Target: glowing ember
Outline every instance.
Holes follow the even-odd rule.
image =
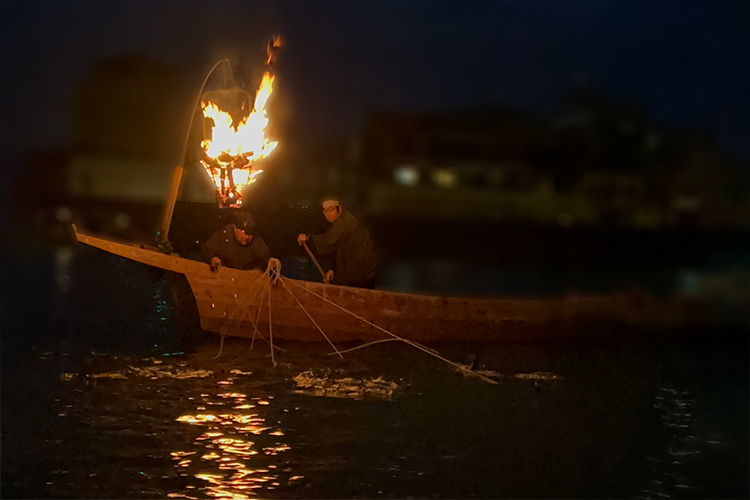
[[[201,103],[204,117],[213,120],[213,125],[210,139],[205,139],[201,144],[205,154],[201,161],[215,185],[222,204],[236,207],[242,204],[242,188],[255,181],[256,176],[263,171],[253,169],[253,163],[257,160],[266,157],[273,151],[277,144],[268,140],[264,134],[268,123],[265,108],[266,103],[273,90],[273,77],[269,72],[265,72],[256,95],[253,110],[236,125],[231,115],[210,101]]]

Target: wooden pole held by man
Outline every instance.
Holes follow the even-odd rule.
[[[305,241],[302,244],[311,259],[323,277],[324,281],[328,285],[329,281],[328,277],[311,251]]]

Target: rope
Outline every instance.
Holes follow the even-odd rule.
[[[239,328],[242,322],[245,318],[248,311],[247,307],[254,296],[257,295],[257,291],[256,294],[247,293],[248,298],[242,303],[234,297],[235,301],[238,306],[243,312],[242,316],[236,320],[236,325],[231,332],[225,331],[225,334],[231,335],[235,333]],[[250,292],[254,289],[258,281],[266,275],[262,273],[250,286]],[[254,327],[255,323],[252,322],[252,318],[248,318]],[[231,323],[231,320],[227,318],[227,323]]]
[[[253,348],[256,333],[265,343],[270,345],[269,341],[259,332],[257,324],[258,324],[263,301],[267,287],[263,287],[259,307],[258,314],[255,321],[253,321],[252,316],[248,317],[249,307],[250,302],[257,296],[257,292],[247,294],[247,299],[241,303],[235,296],[235,302],[242,311],[242,315],[236,321],[236,325],[231,331],[227,328],[223,334],[219,334],[222,336],[222,346],[224,341],[223,336],[228,335],[233,335],[239,328],[243,320],[247,319],[254,326],[253,337],[250,349],[251,351]],[[268,275],[268,272],[263,272],[250,286],[250,292],[254,289],[260,280]],[[272,346],[276,349],[283,352],[287,352],[286,350],[278,346]],[[227,323],[229,323],[233,320],[227,319]],[[221,348],[218,356],[221,354]]]
[[[235,296],[235,301],[240,310],[242,310],[242,314],[236,321],[236,325],[232,331],[225,330],[225,334],[232,335],[237,331],[248,314],[250,301],[255,297],[257,297],[257,291],[254,293],[247,293],[247,298],[242,304]],[[250,288],[251,292],[255,287],[258,281],[266,275],[262,274],[251,284]],[[257,327],[250,316],[246,319],[248,319],[257,331]],[[233,320],[227,319],[227,323],[229,323]],[[263,288],[263,292],[265,293],[265,288]]]
[[[386,339],[382,339],[370,342],[342,351],[342,353],[347,353],[376,344],[395,341],[397,341],[400,339],[391,338]],[[336,354],[335,352],[326,354],[329,356]]]
[[[251,294],[248,294],[248,298],[245,304],[240,304],[235,296],[235,301],[243,311],[243,315],[237,321],[237,325],[231,333],[230,333],[225,329],[224,333],[220,333],[221,342],[219,351],[216,356],[211,359],[217,359],[222,354],[224,342],[226,335],[230,335],[236,332],[245,316],[245,307],[250,301]],[[252,289],[258,281],[264,275],[261,275],[252,283],[250,289]],[[227,323],[231,322],[228,318]]]
[[[319,331],[328,342],[333,348],[335,352],[331,354],[337,354],[343,359],[342,355],[336,347],[308,312],[293,293],[286,285],[282,279],[282,284],[289,294],[293,297],[296,302],[301,308]]]
[[[261,312],[263,304],[263,300],[265,296],[266,288],[263,288],[263,292],[260,299],[258,312],[256,317],[256,321],[253,324],[254,327],[253,336],[251,343],[250,351],[252,351],[254,345],[255,337],[256,333],[260,333],[258,331],[258,327],[259,319]]]
[[[259,307],[255,322],[253,322],[252,318],[248,318],[254,328],[250,351],[252,351],[255,339],[256,332],[258,337],[262,339],[266,344],[271,345],[269,341],[261,334],[258,328],[260,314],[262,309],[263,301],[265,297],[266,287],[263,291],[262,295],[260,299]],[[278,346],[273,346],[273,348],[283,352],[287,352],[287,350],[282,348]]]
[[[477,377],[489,383],[497,384],[497,382],[489,378],[464,367],[464,366],[449,360],[433,352],[425,346],[407,339],[405,339],[383,328],[348,310],[312,291],[295,283],[292,284],[316,296],[352,316],[353,316],[398,340],[402,341],[447,363],[464,372]]]
[[[226,335],[220,335],[221,342],[220,343],[220,347],[219,351],[216,356],[211,359],[217,359],[221,355],[223,348],[224,342]]]
[[[382,339],[366,343],[340,352],[341,353],[347,353],[370,346],[376,344],[395,341],[399,341],[402,339],[392,338]],[[425,346],[423,346],[433,354],[440,354],[433,349],[428,348]],[[329,353],[326,355],[331,356],[338,353],[339,351],[335,352]]]
[[[278,259],[274,258],[270,258],[268,262],[266,272],[269,276],[272,281],[272,284],[275,286],[281,276],[281,263]]]
[[[268,289],[268,306],[269,328],[269,332],[271,351],[271,357],[272,363],[275,368],[276,365],[274,355],[272,329],[272,319],[271,296],[271,289],[270,291],[271,284],[271,280],[269,276]]]
[[[312,291],[295,283],[294,286],[302,289],[329,303],[337,308],[375,328],[391,336],[393,338],[374,341],[340,352],[286,284],[281,272],[281,264],[278,259],[270,258],[265,272],[255,280],[251,286],[251,290],[261,278],[268,277],[268,281],[263,289],[255,322],[248,317],[254,328],[250,350],[253,349],[256,334],[270,345],[272,364],[276,366],[274,349],[285,350],[273,345],[271,294],[271,286],[277,284],[280,279],[283,286],[333,348],[335,352],[328,355],[338,354],[343,360],[343,353],[350,352],[376,344],[396,340],[406,343],[449,364],[458,370],[481,379],[489,383],[496,384],[496,381],[443,357],[436,351],[416,342],[401,337],[377,325]],[[270,342],[261,335],[258,329],[259,320],[262,309],[263,302],[266,292],[268,293],[269,336]],[[248,298],[243,305],[234,297],[243,313],[234,330],[235,332],[247,314],[247,306],[254,294],[248,294]],[[219,352],[214,359],[219,357],[223,349],[224,340],[227,333],[221,335],[221,343]]]

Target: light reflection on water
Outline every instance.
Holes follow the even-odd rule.
[[[9,498],[113,498],[118,497],[243,498],[259,496],[293,498],[370,498],[378,496],[451,498],[534,497],[741,497],[747,490],[747,420],[727,418],[747,410],[747,360],[731,358],[732,349],[721,347],[712,357],[702,348],[661,347],[659,357],[652,347],[591,348],[558,346],[533,348],[487,347],[477,362],[504,375],[497,386],[476,383],[407,350],[387,346],[350,357],[326,380],[311,379],[311,388],[293,384],[295,375],[333,364],[310,357],[295,361],[294,369],[267,370],[268,359],[223,358],[213,362],[218,340],[204,357],[155,355],[165,362],[148,362],[141,350],[168,333],[159,302],[166,294],[154,293],[143,269],[120,262],[91,267],[88,253],[85,266],[59,267],[59,291],[73,307],[59,307],[61,329],[43,341],[35,339],[32,357],[24,342],[9,352],[4,331],[3,349],[22,360],[9,365],[24,383],[15,383],[3,397],[3,490]],[[115,353],[114,345],[133,354],[126,362],[112,355],[95,356],[97,384],[82,384],[80,376],[60,377],[81,369],[81,364],[66,353],[60,339],[89,352],[93,342]],[[375,380],[382,375],[384,382],[396,381],[399,387],[392,398],[364,397],[352,402],[351,380]],[[717,462],[726,468],[726,487],[710,477]],[[468,347],[461,346],[448,357],[464,360]],[[661,379],[663,374],[683,382],[667,385]],[[36,411],[29,411],[31,399],[41,402]],[[549,373],[565,380],[541,377]]]
[[[266,411],[271,404],[269,400],[256,398],[256,404],[249,403],[247,394],[238,392],[221,392],[214,396],[205,393],[201,394],[205,405],[232,405],[232,409],[243,411],[227,413],[207,412],[202,404],[195,409],[201,413],[184,414],[175,419],[179,422],[198,427],[203,431],[193,442],[196,449],[171,452],[176,467],[183,476],[189,474],[208,483],[204,493],[210,497],[240,499],[251,498],[253,490],[263,488],[267,491],[272,491],[281,484],[278,466],[253,459],[259,455],[269,457],[288,451],[291,447],[279,440],[272,440],[272,444],[263,446],[248,437],[263,435],[276,438],[284,437],[284,432],[279,428],[266,424],[266,419],[261,413],[261,406]],[[220,389],[232,383],[231,379],[218,382]],[[199,460],[184,457],[200,454]],[[295,476],[294,481],[299,480],[302,476]]]
[[[55,262],[56,290],[62,295],[67,295],[71,289],[71,271],[70,266],[73,255],[72,249],[68,247],[60,247],[55,253]]]
[[[474,491],[477,496],[554,497],[557,491],[574,491],[580,497],[601,496],[616,481],[615,490],[624,496],[671,498],[699,495],[705,491],[692,471],[713,452],[711,442],[719,439],[693,427],[695,393],[640,381],[650,397],[646,400],[632,389],[637,369],[620,364],[614,369],[606,358],[576,374],[576,364],[558,372],[539,371],[533,368],[556,369],[539,358],[520,365],[513,360],[524,356],[519,350],[498,352],[505,364],[483,357],[489,366],[506,371],[495,387],[434,367],[425,376],[399,369],[399,389],[392,398],[362,397],[362,387],[381,382],[395,388],[394,378],[337,369],[316,369],[297,372],[264,371],[265,358],[243,373],[227,373],[227,365],[145,358],[123,360],[127,368],[92,375],[100,385],[82,391],[73,378],[67,383],[69,411],[66,421],[84,423],[81,433],[104,440],[97,451],[113,463],[132,457],[140,473],[131,491],[153,491],[170,498],[335,497],[374,497],[380,490],[392,496],[424,496],[466,498]],[[148,465],[147,454],[165,457],[163,468]],[[119,439],[146,434],[148,441],[130,444]],[[653,425],[645,431],[638,421],[645,415],[653,416]],[[637,442],[624,454],[629,464],[620,463],[621,447]],[[99,464],[90,464],[87,472],[103,475]],[[58,496],[69,496],[71,490],[56,485]],[[483,481],[479,486],[471,481],[471,473]],[[111,406],[100,402],[111,395]],[[128,395],[133,405],[118,398]],[[603,463],[607,468],[589,474]],[[81,487],[79,494],[95,491]]]
[[[662,453],[655,457],[647,457],[651,465],[652,478],[644,488],[638,498],[650,499],[663,498],[681,498],[698,490],[690,476],[691,463],[701,456],[700,448],[722,446],[722,442],[714,438],[697,436],[694,427],[694,418],[691,411],[696,401],[689,391],[680,391],[670,387],[660,387],[657,392],[653,408],[658,411],[661,424],[667,429],[671,438]]]

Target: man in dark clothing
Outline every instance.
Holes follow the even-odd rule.
[[[351,214],[343,210],[338,201],[328,200],[323,203],[323,212],[326,218],[331,224],[330,228],[323,234],[309,236],[305,234],[300,234],[297,241],[300,245],[304,242],[311,241],[319,255],[333,255],[335,259],[334,267],[328,272],[327,278],[335,284],[363,288],[374,288],[376,271],[376,257],[373,243],[370,238],[368,230]]]
[[[268,247],[260,236],[254,234],[255,225],[250,214],[238,213],[234,224],[229,224],[218,230],[206,241],[202,248],[203,259],[210,264],[212,270],[216,271],[221,265],[243,270],[256,269],[265,270],[271,255]]]

